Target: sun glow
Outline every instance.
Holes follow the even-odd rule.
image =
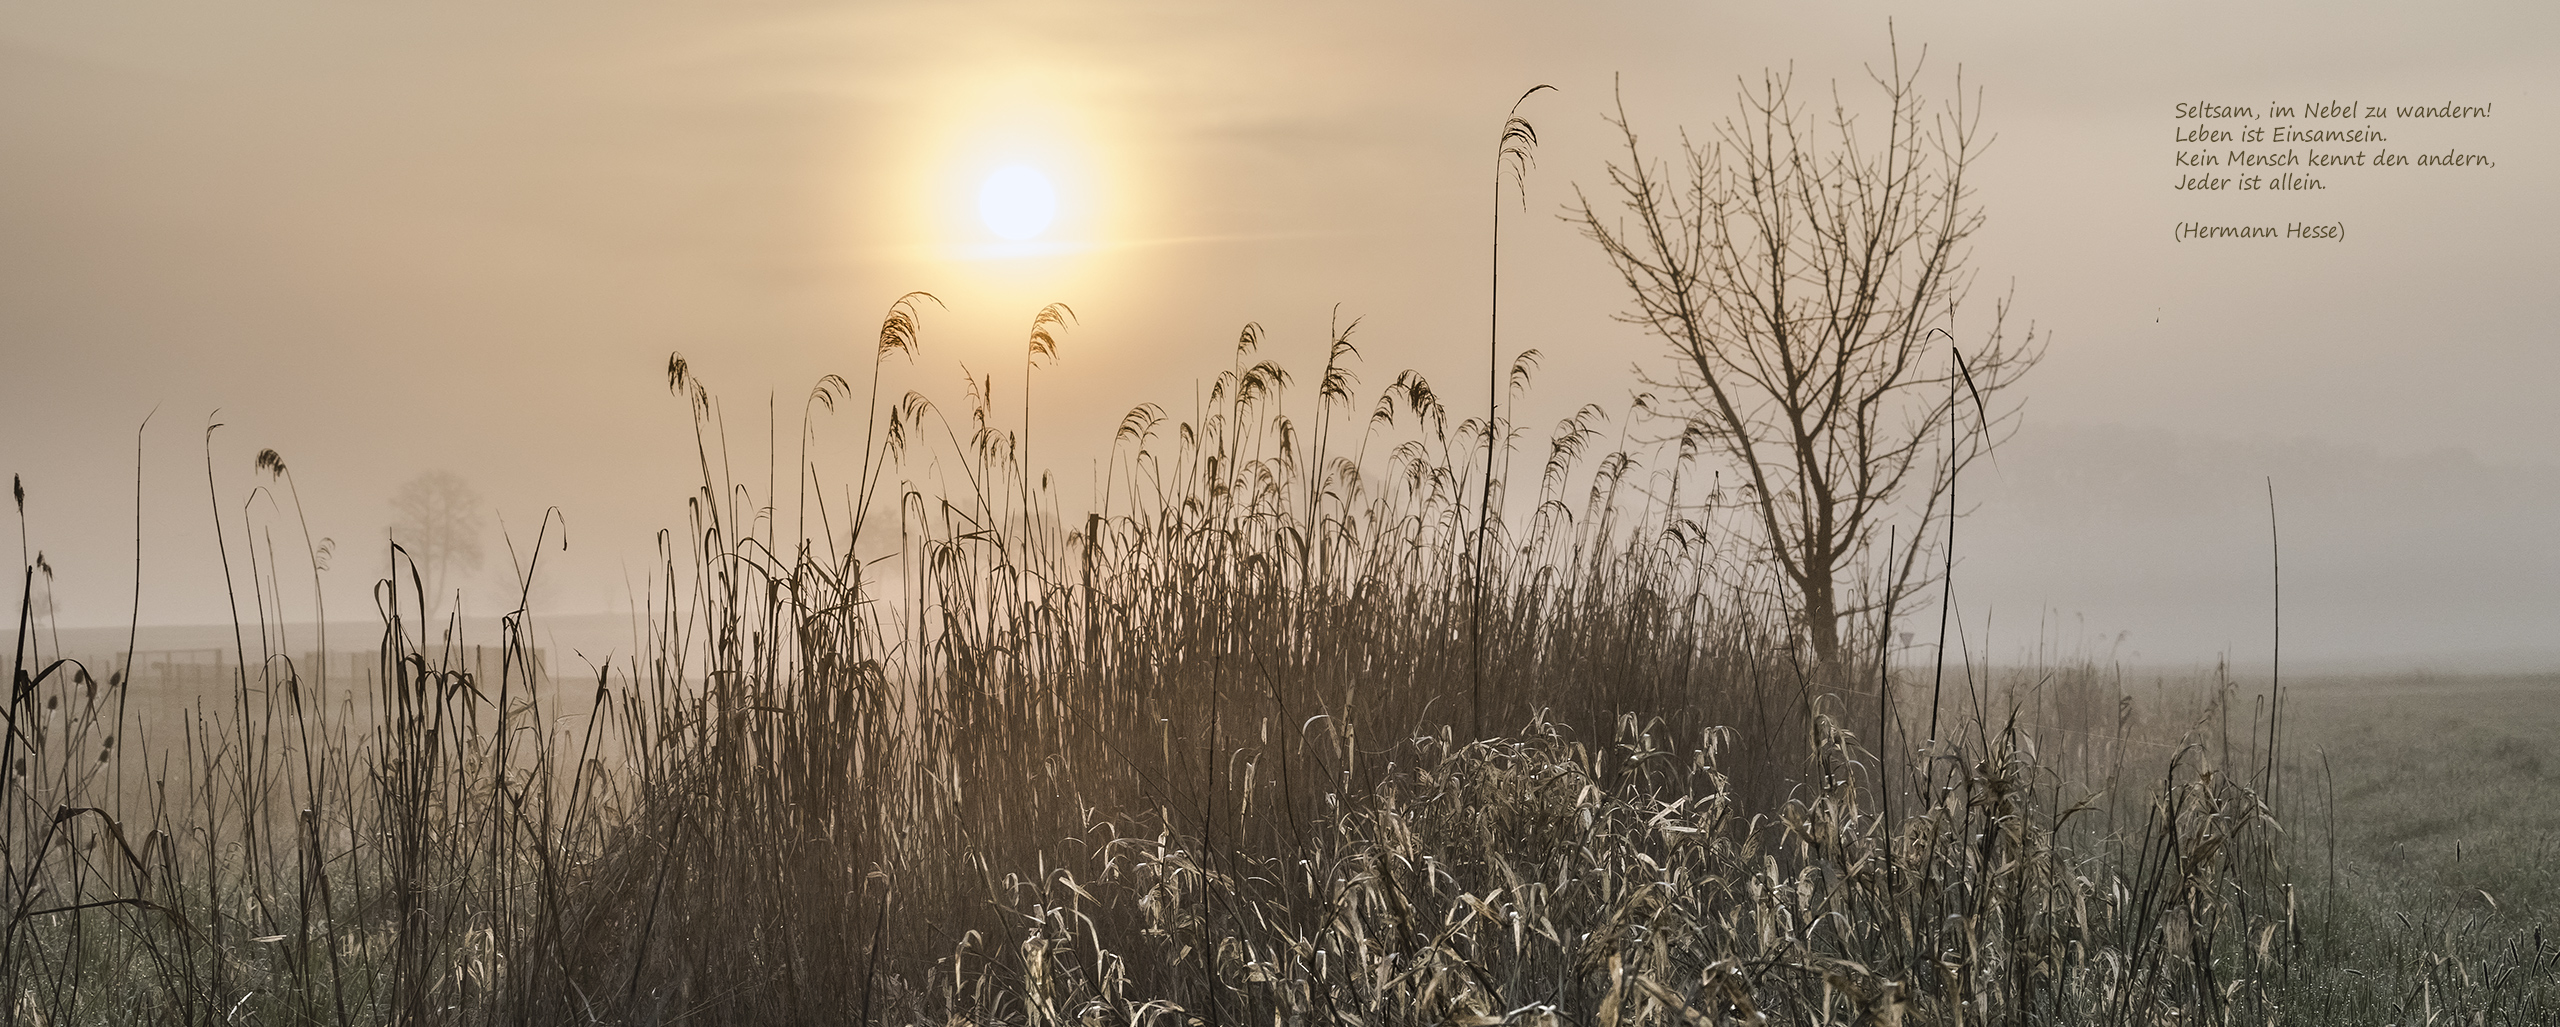
[[[1049,227],[1057,215],[1057,194],[1049,180],[1036,169],[1023,165],[1013,165],[998,170],[986,179],[979,193],[979,213],[988,228],[1007,241],[1021,242],[1031,240]]]
[[[868,167],[847,176],[872,179],[847,197],[848,228],[897,237],[897,259],[926,262],[903,274],[950,300],[967,284],[1001,293],[982,302],[1027,308],[1093,291],[1092,277],[1113,264],[1105,255],[1126,244],[1132,187],[1145,177],[1132,177],[1125,126],[1107,114],[1111,105],[1083,102],[1097,85],[1079,69],[1048,68],[955,74],[948,87],[928,91],[937,101],[905,115],[915,120],[896,131],[897,145],[848,148],[848,157],[893,152],[904,156],[897,179],[871,178]]]

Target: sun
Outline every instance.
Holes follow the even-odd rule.
[[[1022,242],[1033,239],[1050,226],[1057,214],[1057,194],[1049,179],[1036,169],[1025,165],[1012,165],[997,170],[986,179],[979,192],[979,211],[984,222],[996,235],[1009,241]]]

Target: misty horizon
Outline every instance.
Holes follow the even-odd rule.
[[[522,549],[556,505],[573,545],[545,554],[532,605],[565,614],[627,609],[694,482],[687,417],[663,384],[667,354],[684,352],[719,400],[728,459],[794,465],[805,394],[826,373],[869,387],[868,341],[896,296],[926,289],[916,360],[891,363],[885,387],[963,405],[962,370],[992,384],[999,429],[1025,416],[1020,338],[1042,304],[1064,301],[1079,315],[1030,378],[1029,433],[1063,512],[1089,502],[1120,415],[1141,402],[1182,413],[1247,322],[1266,329],[1263,353],[1302,376],[1289,402],[1302,414],[1332,326],[1356,320],[1363,390],[1416,368],[1467,415],[1485,344],[1489,148],[1505,104],[1532,83],[1557,85],[1523,104],[1542,142],[1504,211],[1502,347],[1546,356],[1514,419],[1533,448],[1556,418],[1597,402],[1622,432],[1639,370],[1665,367],[1662,343],[1619,321],[1625,291],[1564,211],[1605,186],[1620,108],[1656,158],[1730,114],[1736,84],[1774,68],[1863,104],[1866,75],[1898,45],[1934,97],[1966,96],[1995,140],[1975,172],[1984,211],[1959,333],[1979,335],[2002,299],[2052,340],[2013,441],[1959,485],[1957,606],[2024,643],[2048,620],[2172,664],[2268,648],[2264,484],[2273,478],[2285,544],[2285,651],[2307,660],[2559,662],[2550,381],[2560,380],[2551,275],[2553,125],[2545,11],[2484,7],[2498,33],[2381,6],[2354,18],[2302,19],[2272,8],[2200,37],[2167,12],[1898,12],[1855,6],[1810,15],[1657,7],[1583,16],[1522,6],[1449,28],[1431,8],[1143,19],[1145,4],[1036,15],[999,6],[780,10],[731,19],[666,7],[505,15],[298,11],[133,20],[76,9],[19,12],[0,27],[0,157],[19,185],[0,200],[8,272],[0,277],[0,466],[25,482],[27,546],[54,570],[45,607],[71,627],[133,620],[135,443],[141,443],[144,624],[218,623],[228,618],[205,490],[206,425],[227,518],[249,498],[251,457],[273,447],[296,472],[313,536],[334,539],[330,615],[368,609],[393,490],[423,471],[458,473],[486,502],[476,606],[511,588],[505,538]],[[2179,117],[2180,104],[2272,110],[2341,102],[2479,106],[2482,118],[2357,122],[2411,148],[2487,152],[2496,166],[2340,172],[2300,199],[2174,191],[2179,130],[2257,122]],[[978,226],[985,171],[1033,164],[1053,183],[1055,206],[1029,243]],[[2176,224],[2346,223],[2344,241],[2173,240]],[[810,455],[837,489],[860,468],[858,418],[819,413]],[[2326,42],[2262,56],[2247,40],[2277,29]],[[863,48],[880,37],[970,40],[943,50]]]

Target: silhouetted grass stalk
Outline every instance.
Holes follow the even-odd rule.
[[[2303,947],[2269,802],[2280,767],[2230,737],[2237,686],[2140,710],[2092,665],[2001,683],[1968,656],[1955,727],[1904,723],[1879,618],[1875,695],[1817,688],[1756,547],[1719,521],[1720,493],[1682,502],[1695,438],[1592,454],[1603,413],[1587,406],[1555,429],[1530,513],[1514,527],[1470,472],[1500,417],[1456,426],[1423,376],[1406,371],[1356,420],[1348,325],[1334,331],[1310,426],[1287,416],[1289,377],[1251,326],[1187,420],[1144,404],[1121,422],[1098,510],[1071,518],[989,415],[994,382],[972,379],[966,438],[921,391],[882,404],[887,356],[919,347],[912,295],[884,320],[852,487],[830,508],[822,466],[794,473],[819,522],[782,547],[771,504],[729,480],[716,398],[681,357],[667,371],[694,424],[701,481],[642,598],[641,650],[571,683],[535,661],[525,598],[552,526],[546,516],[493,649],[462,637],[458,612],[432,625],[416,562],[388,546],[379,659],[365,688],[328,692],[282,655],[239,661],[228,695],[152,726],[122,704],[130,668],[99,681],[43,643],[34,614],[40,560],[25,561],[6,734],[0,1001],[9,1022],[590,1023],[1426,1024],[1651,1027],[1679,1022],[2264,1022],[2307,1008],[2335,1017],[2548,1020],[2557,997],[2539,947],[2356,920],[2395,955],[2359,976]],[[272,546],[250,549],[261,650],[286,654],[288,608]],[[214,500],[219,530],[263,541],[278,507]],[[868,520],[881,487],[895,487],[896,545]],[[833,412],[852,389],[830,376],[808,401]],[[1890,762],[1859,739],[1926,739]],[[1478,712],[1517,734],[1460,738]],[[252,470],[285,477],[272,450]]]

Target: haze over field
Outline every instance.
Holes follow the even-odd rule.
[[[1586,401],[1617,411],[1661,346],[1611,317],[1626,299],[1596,248],[1556,215],[1582,190],[1604,203],[1617,99],[1655,156],[1731,111],[1735,80],[1792,64],[1806,99],[1835,77],[1854,108],[1893,31],[1934,97],[1973,96],[1998,142],[1974,170],[1988,216],[1959,335],[1981,331],[2000,295],[2054,336],[2015,442],[1964,484],[1957,602],[2000,654],[2036,646],[2256,666],[2268,648],[2266,479],[2283,515],[2288,658],[2452,667],[2560,665],[2560,436],[2555,174],[2560,16],[2539,5],[2161,6],[2095,11],[2009,3],[1943,11],[1719,5],[1293,5],[1283,12],[1175,4],[763,5],[751,11],[624,3],[401,10],[270,2],[219,8],[21,5],[0,16],[0,465],[25,481],[28,544],[46,553],[60,625],[120,625],[132,611],[135,428],[143,422],[144,623],[227,621],[205,492],[205,425],[227,516],[237,516],[259,448],[291,461],[314,532],[338,541],[328,580],[332,617],[364,616],[395,488],[435,467],[467,478],[496,514],[473,594],[500,608],[501,518],[521,548],[549,506],[566,515],[572,547],[546,557],[535,606],[564,614],[623,610],[695,477],[684,406],[664,392],[666,354],[680,349],[717,392],[739,478],[766,461],[767,395],[786,468],[807,388],[831,371],[867,387],[869,345],[892,299],[926,289],[920,359],[887,380],[960,403],[962,369],[992,377],[1002,427],[1021,416],[1021,338],[1044,302],[1075,307],[1056,362],[1032,372],[1036,456],[1076,507],[1123,411],[1146,400],[1182,409],[1250,320],[1270,329],[1265,352],[1301,372],[1321,363],[1327,325],[1356,318],[1367,387],[1418,367],[1465,413],[1483,353],[1492,151],[1506,105],[1531,84],[1559,86],[1524,105],[1542,145],[1503,235],[1503,344],[1548,355],[1519,422],[1536,430]],[[2333,190],[2288,198],[2173,191],[2175,104],[2331,101],[2494,104],[2493,117],[2406,131],[2494,156],[2495,166],[2333,176]],[[1012,165],[1039,169],[1057,205],[1022,242],[981,215],[987,177]],[[2192,219],[2345,222],[2337,244],[2173,242],[2172,226]],[[851,478],[859,419],[821,417],[816,453]]]
[[[2560,480],[2554,176],[2560,13],[2524,4],[2178,7],[1432,3],[677,3],[80,5],[45,0],[0,11],[0,453],[22,539],[15,674],[0,735],[0,1023],[1219,1025],[2560,1023],[2560,820]]]

